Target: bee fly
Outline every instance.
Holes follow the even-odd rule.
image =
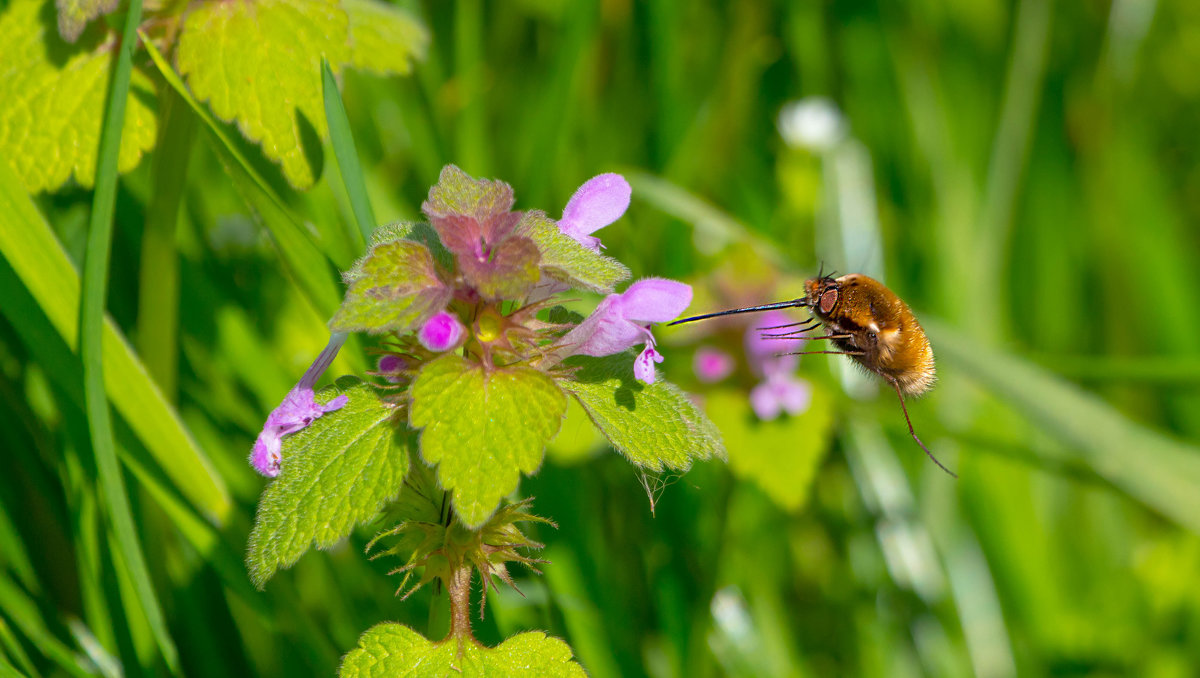
[[[792,338],[822,326],[828,334],[807,338],[811,340],[828,340],[837,350],[804,352],[846,355],[868,371],[887,381],[896,391],[911,436],[935,464],[953,477],[958,477],[938,461],[915,433],[903,397],[923,394],[931,388],[935,378],[935,366],[931,346],[921,326],[908,306],[882,283],[862,274],[850,274],[835,278],[832,274],[809,279],[805,284],[805,296],[792,300],[701,315],[674,321],[672,325],[727,315],[796,307],[808,307],[813,316],[809,321],[759,329],[788,331],[762,335],[767,338]]]

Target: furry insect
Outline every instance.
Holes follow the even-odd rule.
[[[670,324],[679,324],[733,314],[756,312],[793,307],[808,307],[813,317],[804,322],[760,329],[769,331],[786,330],[762,335],[767,338],[794,338],[822,326],[828,333],[807,339],[828,340],[839,350],[805,352],[846,355],[867,370],[889,383],[897,394],[911,436],[935,464],[953,477],[958,477],[937,460],[915,433],[905,403],[905,396],[917,396],[929,390],[935,379],[935,364],[931,346],[921,326],[908,306],[882,283],[862,274],[850,274],[839,277],[820,275],[805,282],[805,296],[792,300],[701,315],[678,320]]]

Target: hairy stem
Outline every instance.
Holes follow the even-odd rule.
[[[469,619],[469,611],[470,589],[473,571],[469,564],[464,563],[455,570],[446,584],[451,606],[451,622],[450,637],[472,637]]]

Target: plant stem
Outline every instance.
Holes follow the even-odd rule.
[[[446,585],[450,600],[451,608],[451,625],[449,637],[464,638],[472,638],[469,616],[470,587],[473,571],[469,564],[463,564],[454,571]]]

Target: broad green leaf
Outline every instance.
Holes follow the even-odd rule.
[[[1200,449],[1168,437],[1133,421],[1097,397],[1027,362],[980,345],[934,321],[924,322],[929,331],[934,346],[944,363],[955,366],[1068,446],[1077,458],[1126,493],[1187,528],[1200,533]]]
[[[212,147],[224,165],[235,188],[269,232],[278,250],[285,269],[295,284],[305,292],[309,300],[320,315],[327,316],[335,312],[341,295],[329,271],[329,260],[281,199],[228,135],[226,127],[216,121],[208,110],[198,102],[147,37],[142,33],[142,40],[153,62],[166,82],[174,89],[205,124],[214,139]]]
[[[477,180],[471,177],[454,165],[447,165],[442,170],[437,184],[431,188],[427,199],[422,205],[422,211],[431,218],[455,215],[469,216],[481,220],[491,215],[506,213],[510,211],[515,201],[511,186],[501,181]]]
[[[563,365],[579,368],[571,379],[560,379],[560,385],[578,400],[594,424],[616,449],[637,465],[659,471],[665,467],[674,470],[686,470],[694,459],[725,458],[725,449],[719,432],[709,419],[679,388],[659,378],[653,385],[635,380],[633,373],[633,354],[626,352],[603,358],[574,357],[567,360]]]
[[[350,66],[383,75],[392,74],[408,74],[411,70],[413,61],[424,58],[429,40],[428,33],[416,18],[404,10],[391,4],[374,0],[342,0],[342,6],[349,18],[350,50]]]
[[[153,381],[131,347],[111,320],[105,320],[102,353],[105,369],[105,385],[111,402],[152,456],[161,470],[200,513],[219,524],[227,517],[232,504],[225,484]],[[9,168],[0,161],[0,214],[4,214],[8,225],[0,230],[0,252],[7,260],[68,346],[77,345],[80,280],[76,270],[51,229]]]
[[[320,139],[326,135],[320,64],[323,56],[337,72],[350,58],[348,16],[335,0],[257,0],[253,2],[207,2],[194,5],[185,17],[176,52],[176,63],[198,100],[207,101],[216,115],[226,121],[236,121],[240,130],[251,140],[260,143],[266,156],[281,163],[285,177],[297,188],[311,187],[319,173]]]
[[[392,331],[401,332],[417,328],[423,322],[443,308],[450,299],[452,292],[438,277],[430,250],[420,243],[401,239],[377,245],[354,272],[358,277],[353,279],[344,301],[330,323],[331,330],[341,332],[365,331],[377,334]]]
[[[453,503],[460,519],[472,529],[484,523],[503,497],[516,489],[521,473],[533,473],[541,465],[546,444],[559,430],[567,405],[566,397],[551,378],[533,368],[516,366],[488,371],[451,353],[429,363],[419,372],[411,387],[410,423],[415,428],[423,428],[419,445],[423,457],[429,464],[437,464],[437,475],[442,487],[453,492]]]
[[[430,641],[409,627],[394,623],[383,623],[372,628],[360,637],[358,647],[346,655],[339,672],[340,678],[366,678],[403,676],[407,678],[467,678],[481,676],[536,676],[548,678],[585,678],[587,674],[580,665],[572,661],[572,651],[566,643],[539,631],[524,632],[510,637],[495,648],[486,648],[469,639],[463,640],[453,638],[437,643]]]
[[[455,263],[453,255],[443,246],[436,231],[426,222],[397,222],[379,226],[372,231],[368,244],[368,249],[393,240],[405,239],[421,243],[429,249],[433,256],[435,261],[443,270],[450,271],[454,269]],[[361,274],[361,264],[367,260],[365,256],[355,264],[354,269],[346,274],[347,280],[353,280]]]
[[[120,0],[55,0],[57,12],[59,34],[69,42],[74,43],[91,20],[115,10]]]
[[[829,447],[833,421],[831,401],[826,391],[814,384],[811,404],[808,410],[797,416],[782,415],[772,421],[759,421],[753,411],[745,393],[728,390],[715,391],[705,396],[705,409],[723,436],[729,452],[728,464],[735,474],[756,484],[780,507],[794,512],[806,504],[814,476]]]
[[[605,294],[613,293],[616,284],[631,277],[629,269],[623,263],[585,247],[559,230],[557,223],[539,211],[525,212],[517,232],[533,240],[540,252],[542,270],[550,277],[574,288],[582,288]]]
[[[94,183],[100,130],[115,52],[109,40],[116,39],[111,32],[89,31],[79,45],[68,45],[40,15],[46,3],[36,0],[13,0],[0,16],[0,114],[0,159],[6,159],[29,193],[57,189],[73,175],[82,186],[90,187]],[[142,72],[133,71],[118,159],[118,170],[125,173],[137,166],[143,154],[153,146],[157,135],[153,85]]]
[[[250,536],[247,562],[254,585],[261,588],[277,569],[290,566],[313,545],[325,549],[350,534],[355,526],[371,520],[387,502],[399,495],[408,466],[407,447],[392,418],[395,407],[381,400],[374,388],[352,377],[344,377],[334,386],[318,392],[316,401],[324,403],[344,392],[350,401],[340,409],[323,415],[306,428],[284,439],[282,473],[267,486],[260,501],[255,524]]]

